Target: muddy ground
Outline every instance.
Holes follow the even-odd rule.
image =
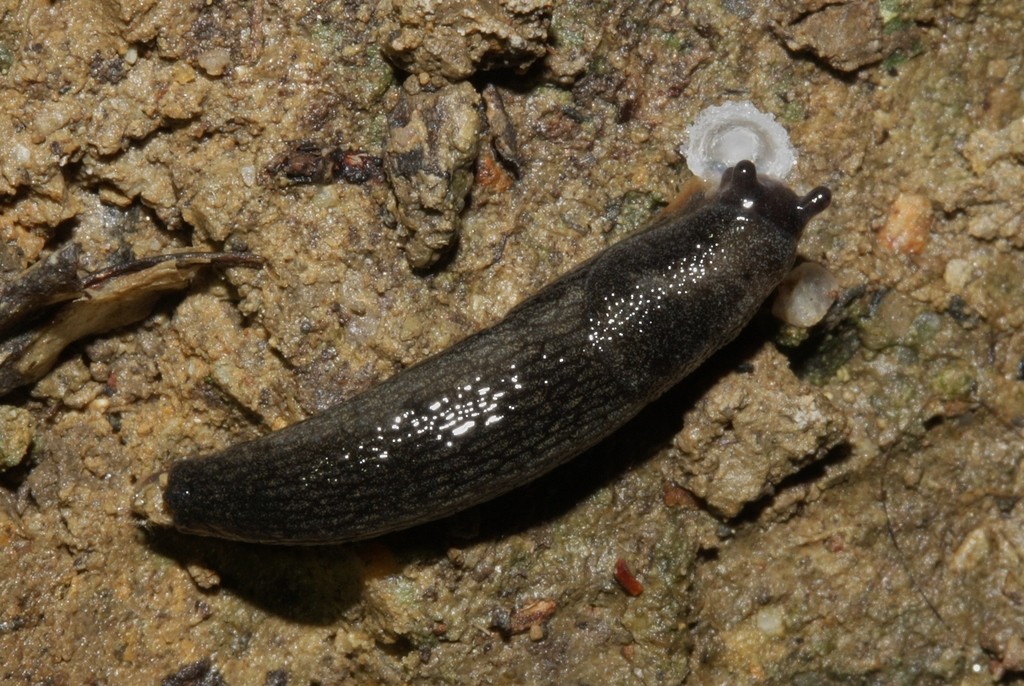
[[[365,683],[924,684],[1013,682],[1024,678],[1024,83],[1024,6],[1013,0],[547,2],[221,2],[11,0],[0,15],[0,262],[6,284],[49,255],[77,244],[72,281],[114,264],[180,251],[246,251],[263,263],[206,265],[189,271],[127,325],[71,343],[40,380],[22,384],[0,399],[0,682],[15,684],[360,684]],[[793,187],[830,186],[834,205],[808,228],[799,253],[833,271],[843,291],[830,316],[810,331],[787,329],[765,312],[704,368],[599,447],[524,489],[446,520],[363,544],[296,549],[221,542],[145,525],[132,511],[133,496],[147,476],[174,462],[285,426],[359,391],[488,324],[550,280],[641,226],[691,177],[678,150],[687,126],[704,107],[728,99],[748,99],[783,122],[800,154]],[[55,306],[41,301],[4,336],[51,322]]]

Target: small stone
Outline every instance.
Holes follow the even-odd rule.
[[[11,406],[0,406],[0,472],[18,465],[28,453],[34,434],[32,417],[30,412],[22,408]]]
[[[901,193],[892,205],[886,222],[878,235],[879,243],[888,250],[910,255],[919,254],[929,243],[933,220],[931,201],[926,196],[910,193]]]
[[[973,269],[970,262],[966,259],[954,258],[947,263],[944,273],[944,281],[953,293],[962,293],[967,284],[974,278]]]

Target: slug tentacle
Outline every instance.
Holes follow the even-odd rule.
[[[161,480],[164,509],[174,526],[187,532],[251,541],[299,544],[332,543],[366,538],[442,517],[511,490],[562,464],[614,431],[732,338],[742,328],[791,267],[803,225],[829,204],[829,190],[820,187],[801,199],[780,182],[759,179],[753,163],[743,161],[725,172],[720,189],[699,203],[659,215],[650,228],[609,248],[518,305],[501,322],[398,374],[366,392],[296,425],[253,441],[232,446],[210,457],[177,462]]]
[[[806,222],[827,208],[831,201],[831,192],[827,187],[819,186],[814,189],[801,199],[797,207],[798,213],[803,217]]]

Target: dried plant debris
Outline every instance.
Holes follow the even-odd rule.
[[[482,91],[481,95],[485,106],[485,112],[491,146],[497,156],[506,167],[518,178],[521,173],[521,162],[518,141],[514,125],[506,110],[500,90],[492,84],[488,84]]]
[[[338,145],[326,145],[311,141],[296,141],[289,144],[287,149],[275,156],[266,167],[266,173],[282,186],[327,183],[338,180],[354,184],[362,184],[374,180],[384,180],[382,159],[367,152],[343,147]]]
[[[78,265],[82,247],[76,243],[69,244],[23,271],[14,278],[0,283],[0,334],[5,333],[25,318],[45,307],[79,297],[84,289],[78,274]]]
[[[78,276],[76,266],[80,248],[73,244],[22,273],[18,278],[0,288],[0,311],[5,315],[0,325],[5,332],[16,322],[33,318],[37,323],[0,341],[0,395],[38,380],[51,369],[63,349],[79,339],[138,321],[148,315],[157,299],[164,293],[185,289],[202,266],[255,266],[261,263],[256,256],[246,253],[193,252],[153,256],[103,269],[83,277]],[[53,312],[51,305],[67,302]]]

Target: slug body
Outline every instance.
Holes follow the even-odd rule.
[[[335,543],[367,538],[445,516],[508,491],[553,469],[609,435],[735,336],[793,265],[798,238],[808,220],[829,205],[830,191],[819,187],[801,199],[779,182],[758,179],[753,163],[743,162],[725,172],[719,189],[696,206],[658,216],[647,230],[623,240],[573,270],[512,310],[503,320],[349,400],[286,429],[203,458],[176,462],[164,476],[163,505],[173,525],[186,532],[248,541],[299,544]]]

